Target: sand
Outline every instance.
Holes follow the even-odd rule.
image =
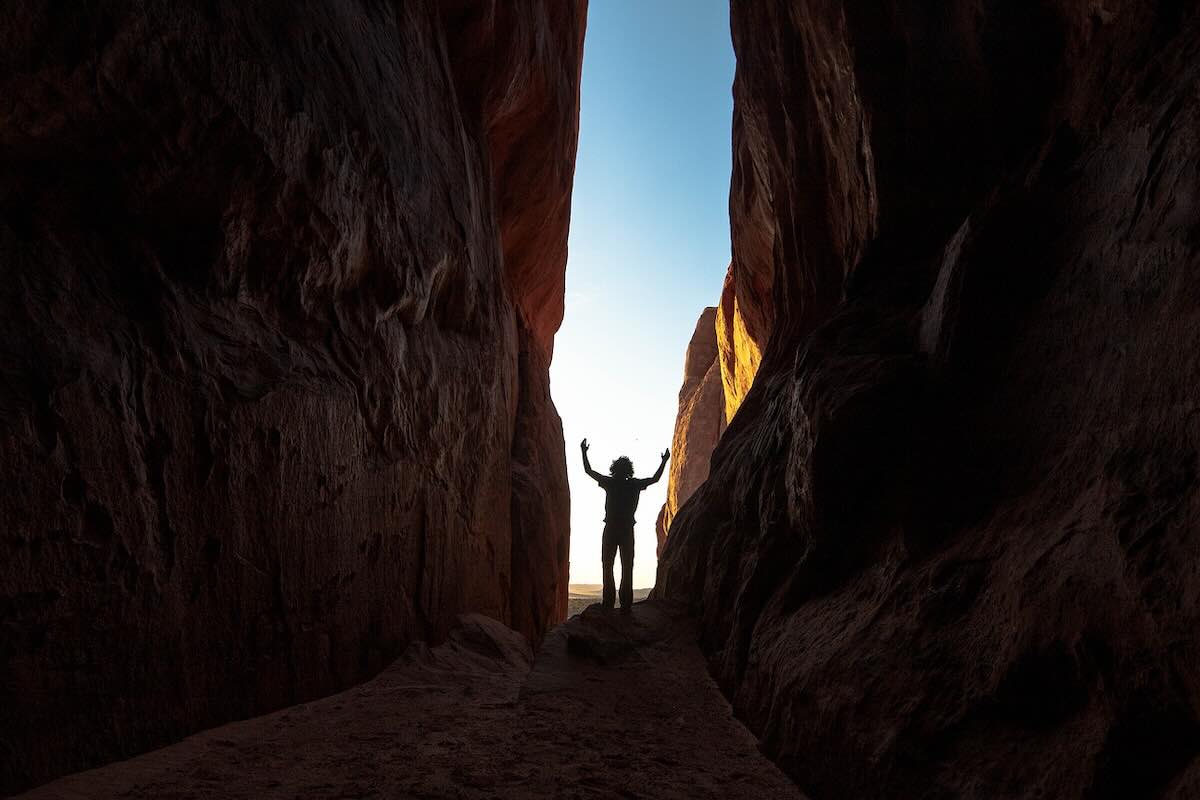
[[[799,790],[758,751],[754,738],[732,717],[729,705],[713,683],[696,646],[694,623],[659,602],[642,602],[629,617],[592,607],[552,631],[534,660],[523,638],[493,620],[469,614],[447,642],[433,650],[418,644],[373,680],[340,694],[201,733],[172,746],[53,782],[24,796],[28,798],[493,798],[802,798]]]

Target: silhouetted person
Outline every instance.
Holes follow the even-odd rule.
[[[605,610],[613,608],[615,591],[613,570],[616,553],[620,551],[622,574],[619,593],[622,612],[632,612],[633,593],[632,576],[634,553],[634,517],[641,491],[659,480],[670,455],[670,450],[664,450],[659,468],[651,478],[637,479],[633,478],[633,465],[628,457],[621,456],[610,464],[610,475],[604,476],[592,469],[588,456],[589,443],[585,439],[580,443],[585,470],[606,492],[606,512],[602,543],[603,588],[602,603]]]

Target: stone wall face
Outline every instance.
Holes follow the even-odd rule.
[[[1200,791],[1200,572],[1200,416],[1200,117],[1200,22],[1192,3],[1104,3],[1051,0],[1021,4],[832,3],[733,0],[731,21],[738,63],[735,87],[732,286],[749,331],[768,331],[756,377],[713,454],[709,480],[678,510],[660,564],[657,592],[695,607],[716,674],[740,715],[802,788],[819,797],[1194,796]]]
[[[460,611],[477,611],[510,623],[535,640],[565,612],[569,513],[561,425],[549,397],[547,369],[560,320],[586,3],[542,0],[505,3],[87,2],[67,14],[55,4],[24,0],[0,9],[0,310],[0,709],[0,790],[14,788],[160,744],[202,727],[335,691],[374,673],[413,639],[439,639]]]

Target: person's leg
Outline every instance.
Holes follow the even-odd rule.
[[[605,609],[613,609],[616,591],[614,576],[614,562],[618,545],[617,540],[609,526],[606,525],[602,536],[602,572],[603,576],[602,603]]]
[[[620,588],[620,603],[623,610],[631,611],[633,600],[633,578],[634,540],[632,528],[623,533],[619,547],[622,565],[622,570]]]

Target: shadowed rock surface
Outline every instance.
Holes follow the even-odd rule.
[[[569,512],[561,426],[547,390],[551,343],[561,317],[585,2],[236,3],[112,2],[73,5],[21,0],[0,9],[0,525],[0,785],[8,790],[178,738],[191,731],[341,689],[378,671],[415,639],[438,640],[461,611],[476,610],[510,623],[535,641],[565,614]]]
[[[682,504],[707,477],[710,456],[725,426],[725,408],[716,338],[716,323],[717,309],[709,307],[701,314],[685,354],[684,379],[679,393],[678,410],[671,447],[671,461],[666,500],[656,520],[657,551],[660,556],[672,520]]]
[[[803,800],[802,794],[757,748],[754,738],[732,717],[729,706],[708,674],[696,641],[695,623],[664,604],[637,603],[632,617],[602,612],[597,605],[550,633],[535,660],[524,638],[491,619],[468,614],[443,645],[432,649],[419,642],[373,680],[340,694],[199,734],[169,747],[48,784],[24,796],[28,800],[116,797],[176,800],[187,798],[542,798],[770,798]]]
[[[1195,4],[1177,2],[980,4],[768,2],[733,1],[732,26],[738,62],[735,86],[732,285],[748,331],[771,331],[756,378],[712,457],[711,476],[674,517],[655,594],[693,604],[715,675],[766,750],[807,792],[820,797],[1193,797],[1200,793],[1200,480],[1200,348],[1200,32]]]

